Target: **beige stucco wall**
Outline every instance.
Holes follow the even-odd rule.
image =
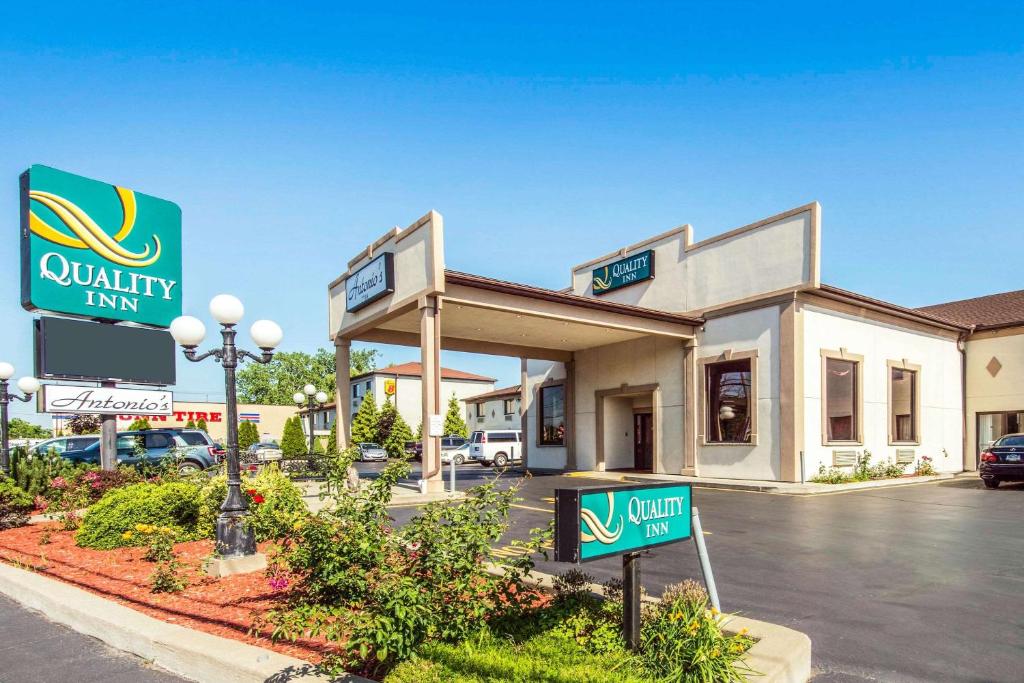
[[[544,382],[564,380],[566,376],[564,364],[547,361],[527,360],[528,390],[526,440],[525,444],[529,466],[538,469],[565,469],[567,460],[567,451],[565,446],[542,446],[538,445],[539,435],[539,419],[537,411],[538,386]],[[589,428],[593,440],[594,423],[591,418],[587,427],[580,422],[581,416],[577,414],[576,430],[578,435]],[[589,469],[579,465],[577,469]]]
[[[961,471],[963,465],[960,357],[955,340],[812,306],[803,306],[804,352],[804,470],[808,479],[818,472],[819,465],[831,466],[833,449],[871,451],[873,463],[889,460],[895,461],[896,449],[912,448],[917,456],[926,455],[932,458],[937,470],[951,472]],[[827,446],[822,443],[822,418],[821,349],[836,350],[844,348],[851,354],[863,356],[862,369],[863,398],[861,402],[863,443],[858,445]],[[901,361],[920,366],[920,446],[889,445],[888,361]]]
[[[655,251],[655,278],[601,295],[600,299],[672,312],[697,311],[767,293],[806,286],[817,282],[818,258],[818,206],[813,204],[690,245],[691,229],[687,226],[612,254],[598,261],[577,266],[572,272],[572,291],[578,295],[592,296],[592,273],[594,269],[650,249]]]
[[[985,412],[1024,411],[1024,327],[987,334],[1000,335],[983,338],[970,338],[966,345],[967,365],[966,399],[967,407],[967,450],[965,463],[969,469],[976,469],[977,447],[977,414]],[[986,367],[994,357],[1002,366],[994,377]]]
[[[696,469],[698,476],[770,480],[781,479],[781,467],[779,453],[780,422],[779,401],[779,355],[780,310],[778,306],[770,306],[707,320],[703,333],[698,335],[697,358],[717,357],[730,349],[734,354],[757,351],[757,425],[756,444],[720,444],[702,445],[698,439]],[[696,420],[698,434],[703,434],[705,428],[702,414],[698,414]],[[703,377],[698,379],[701,393],[705,391]]]
[[[658,444],[660,455],[659,472],[680,473],[683,467],[684,381],[683,366],[684,350],[681,341],[657,337],[646,337],[640,339],[581,351],[576,353],[576,458],[578,470],[598,469],[596,435],[596,391],[618,389],[623,385],[637,386],[655,384],[660,385],[662,410],[660,418],[661,438]],[[632,397],[628,400],[606,399],[605,430],[605,469],[632,466]],[[538,418],[531,414],[531,423]]]

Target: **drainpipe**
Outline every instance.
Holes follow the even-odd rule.
[[[965,332],[960,332],[957,342],[957,348],[960,353],[961,369],[961,395],[962,417],[962,470],[967,471],[967,453],[974,451],[973,447],[968,444],[968,425],[966,376],[967,368],[966,343],[967,337],[975,330],[975,325],[971,325],[969,331]],[[977,453],[972,456],[977,460]],[[975,470],[978,466],[975,462]]]

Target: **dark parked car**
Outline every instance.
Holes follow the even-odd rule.
[[[222,452],[217,446],[199,445],[191,445],[175,430],[153,429],[129,432],[120,432],[117,436],[117,464],[140,466],[161,464],[171,457],[178,461],[178,470],[183,474],[196,472],[211,467],[220,461]],[[64,459],[76,463],[100,464],[100,444],[98,439],[95,443],[81,450],[66,451],[61,454]]]
[[[1024,481],[1024,434],[1008,434],[999,438],[981,454],[979,473],[986,487],[995,489],[1002,481],[1015,482]]]

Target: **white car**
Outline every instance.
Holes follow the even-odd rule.
[[[461,465],[470,459],[470,443],[467,441],[460,445],[445,449],[443,448],[441,454],[441,462],[444,464],[451,464],[454,458],[455,465]]]
[[[252,463],[263,464],[270,462],[276,462],[282,460],[282,452],[279,445],[275,442],[260,442],[249,447],[247,461]]]
[[[388,457],[387,451],[378,444],[368,442],[358,443],[359,455],[359,461],[363,462],[370,461],[386,461]]]
[[[522,457],[521,432],[517,430],[481,430],[473,432],[470,438],[470,450],[469,459],[478,462],[482,465],[487,466],[505,467],[510,463],[521,461]]]

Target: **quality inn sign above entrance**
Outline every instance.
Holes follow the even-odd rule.
[[[98,319],[133,322],[164,327],[181,314],[181,210],[176,204],[124,188],[35,164],[21,176],[22,306],[31,311],[40,310]]]

